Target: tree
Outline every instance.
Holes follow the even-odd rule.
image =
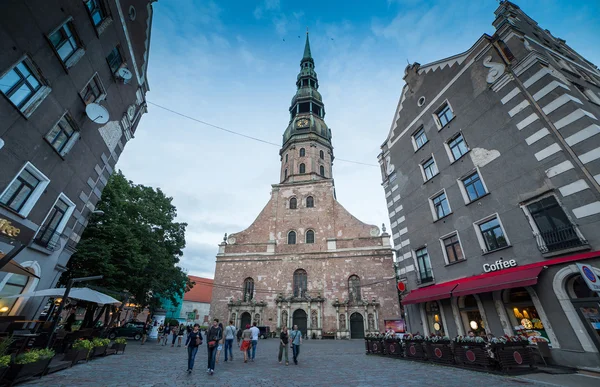
[[[165,196],[161,190],[129,182],[120,171],[111,176],[96,209],[103,211],[103,215],[92,214],[75,253],[71,258],[67,266],[69,270],[61,277],[61,283],[66,284],[70,278],[103,275],[103,280],[92,283],[117,292],[128,292],[140,309],[148,306],[152,310],[158,306],[158,296],[168,298],[177,304],[177,296],[188,290],[193,285],[181,268],[177,266],[185,246],[185,229],[188,224],[174,222],[177,213],[170,197]]]

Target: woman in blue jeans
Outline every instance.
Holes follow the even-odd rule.
[[[193,368],[196,354],[198,350],[198,346],[202,344],[202,338],[201,334],[199,330],[199,324],[195,324],[192,331],[188,334],[187,339],[185,345],[188,351],[188,368],[187,372],[191,373]]]

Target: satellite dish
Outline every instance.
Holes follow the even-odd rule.
[[[126,68],[122,67],[117,71],[117,75],[125,81],[127,81],[131,79],[132,77],[132,73]]]
[[[107,109],[100,105],[95,103],[92,103],[87,105],[85,110],[88,117],[95,123],[100,124],[104,124],[108,122],[109,118],[109,113]]]

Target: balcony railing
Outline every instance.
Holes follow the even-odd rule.
[[[539,249],[542,253],[547,253],[583,246],[589,243],[577,233],[574,225],[568,225],[563,227],[542,232],[539,234],[535,234],[536,241]]]
[[[60,232],[58,232],[54,229],[45,227],[45,228],[40,229],[34,241],[36,244],[41,246],[49,250],[53,251],[57,250],[60,246]]]

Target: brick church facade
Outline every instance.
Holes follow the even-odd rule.
[[[220,244],[217,256],[211,311],[211,317],[234,321],[237,327],[256,321],[259,326],[269,326],[273,332],[296,324],[309,337],[319,338],[333,332],[337,338],[359,338],[370,332],[383,331],[385,319],[396,319],[400,316],[390,237],[376,226],[363,223],[350,214],[336,199],[332,168],[334,158],[330,130],[324,122],[325,113],[307,34],[305,49],[297,82],[297,90],[290,107],[290,122],[283,136],[283,145],[280,151],[281,161],[280,182],[272,185],[271,198],[252,225],[245,230],[231,235]]]

